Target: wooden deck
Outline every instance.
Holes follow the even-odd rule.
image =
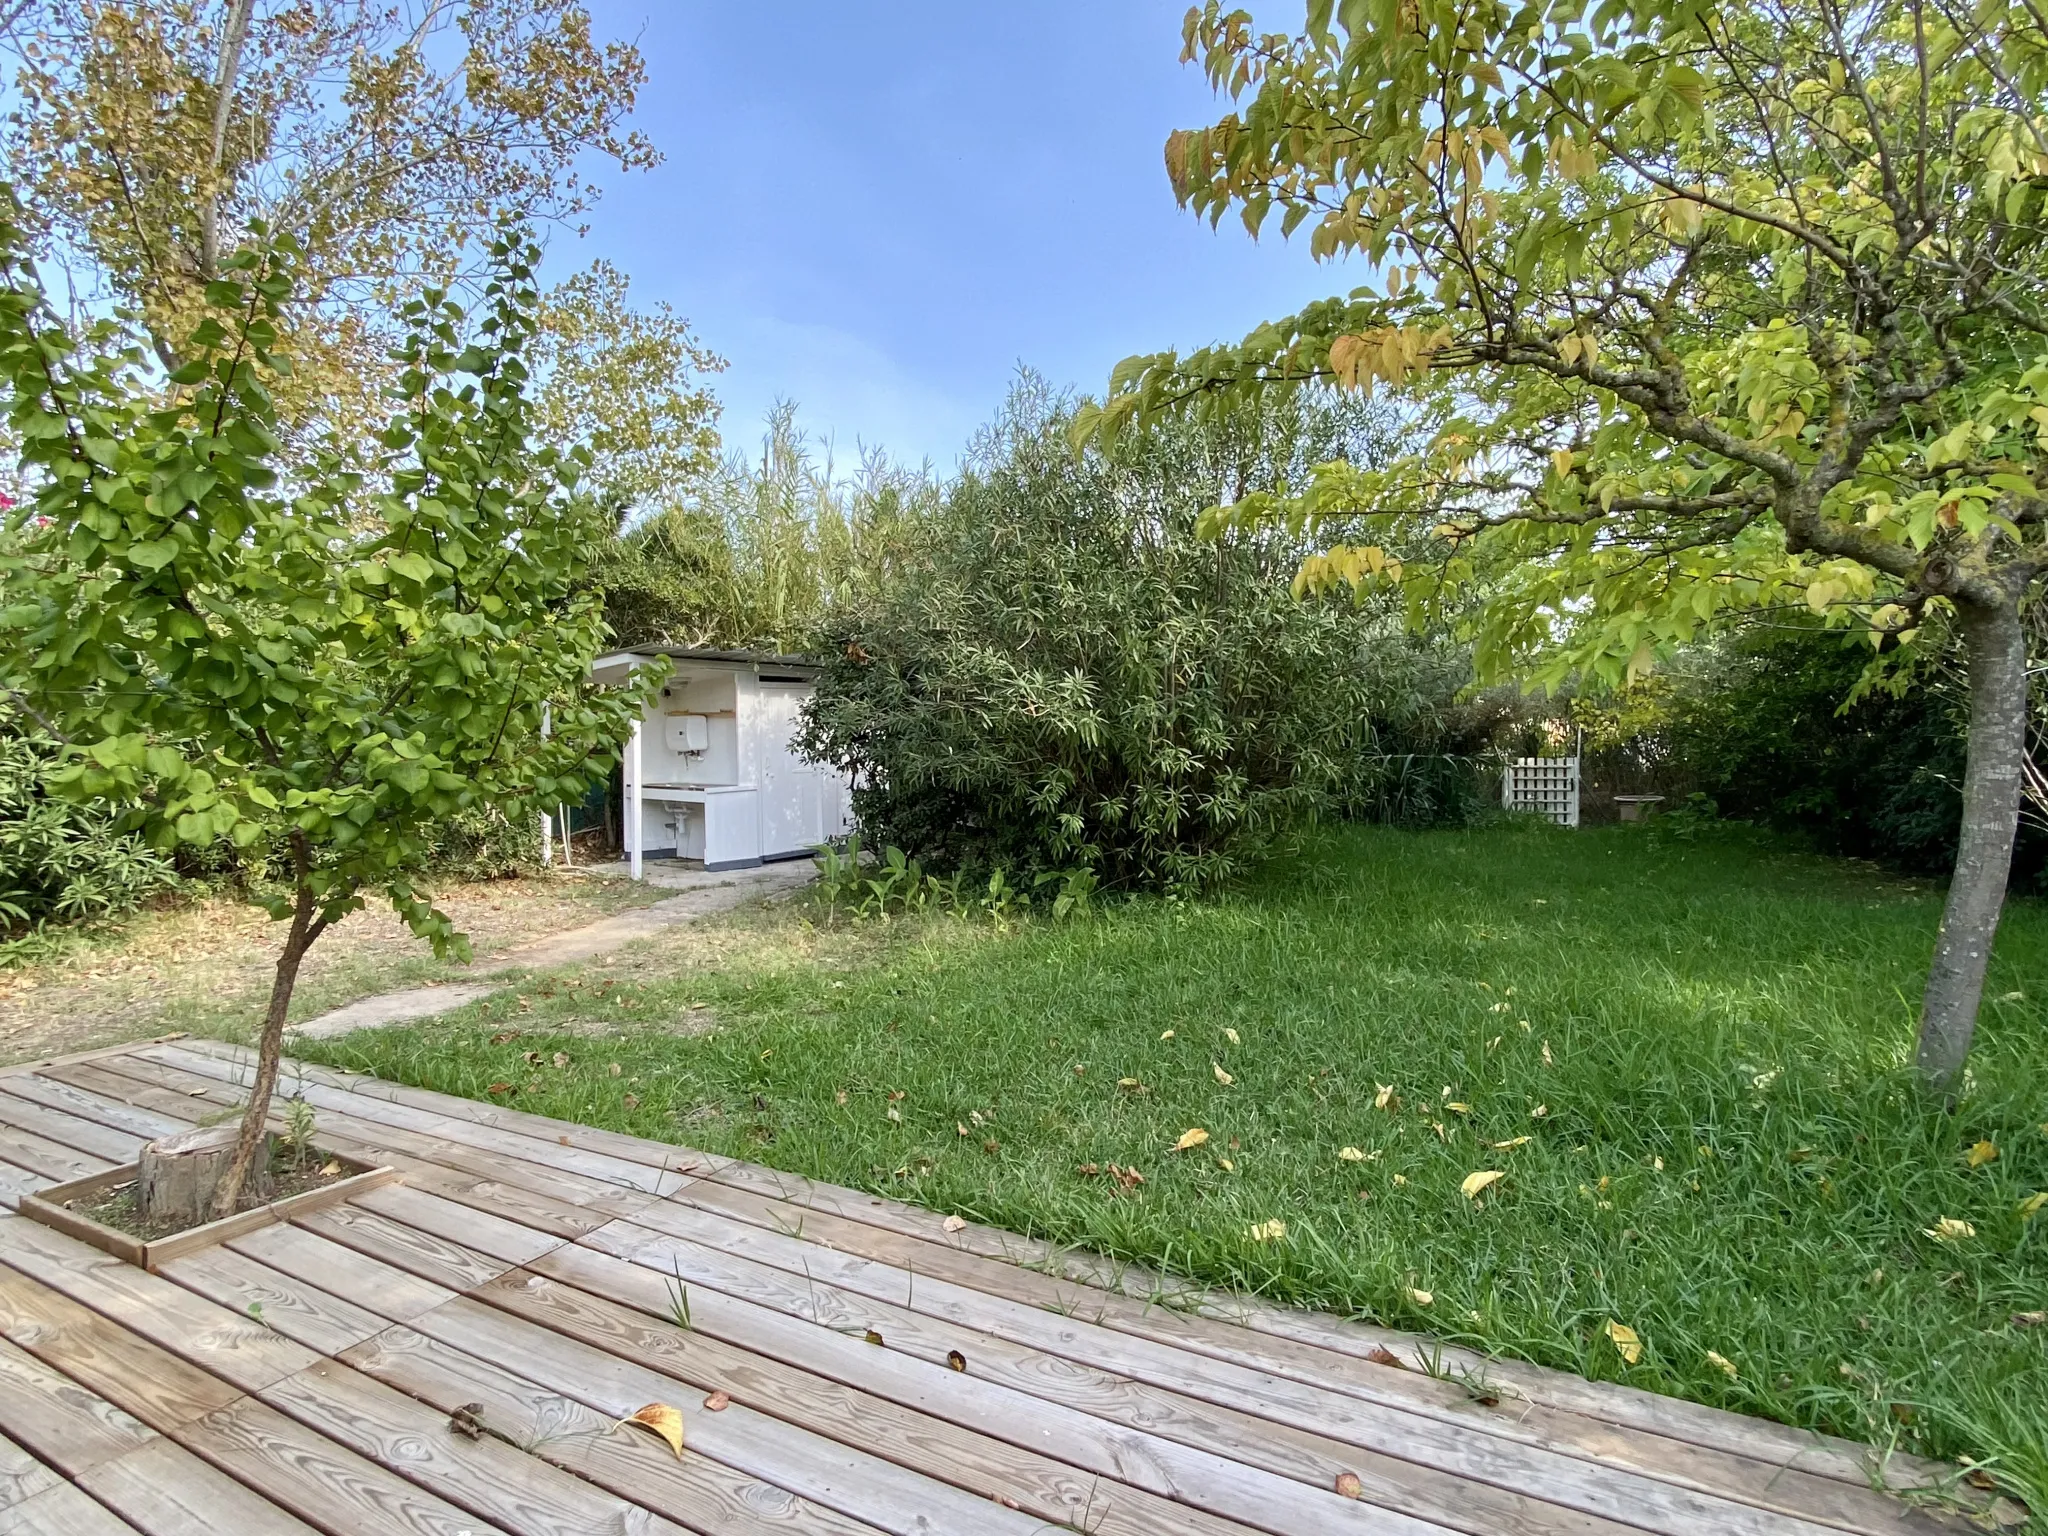
[[[298,1077],[330,1149],[397,1165],[403,1181],[145,1273],[10,1212],[0,1223],[0,1532],[390,1536],[708,1532],[1095,1533],[1105,1536],[1463,1532],[1595,1536],[1640,1532],[1795,1536],[1964,1529],[1875,1487],[1922,1485],[1940,1469],[1898,1460],[1874,1471],[1860,1447],[1571,1376],[1447,1353],[1436,1376],[1421,1369],[1420,1340],[1316,1315],[1184,1292],[1162,1306],[1153,1280],[918,1209],[677,1148],[309,1066]],[[183,1039],[0,1072],[0,1198],[130,1161],[142,1140],[236,1107],[247,1060],[235,1047]],[[656,1401],[682,1409],[686,1452],[616,1421]],[[450,1425],[464,1405],[480,1405],[480,1439]]]

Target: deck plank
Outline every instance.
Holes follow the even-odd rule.
[[[601,1491],[492,1434],[472,1439],[450,1432],[447,1410],[438,1414],[402,1392],[333,1361],[324,1361],[263,1391],[263,1400],[309,1428],[455,1503],[524,1536],[586,1536],[593,1531],[634,1530],[650,1536],[675,1536],[682,1528],[632,1502]],[[642,1441],[637,1450],[642,1461],[670,1454],[666,1447]]]
[[[178,1441],[308,1524],[334,1536],[515,1536],[412,1484],[392,1472],[310,1430],[262,1402],[246,1399],[181,1430]]]
[[[142,1536],[136,1529],[78,1487],[68,1483],[62,1483],[19,1504],[0,1510],[0,1536]]]
[[[696,1223],[676,1217],[675,1207],[743,1221],[763,1230],[758,1243],[722,1231],[720,1247],[788,1268],[792,1252],[808,1255],[815,1244],[883,1266],[883,1284],[894,1290],[899,1275],[911,1273],[1036,1310],[1072,1316],[1165,1348],[1193,1353],[1462,1426],[1760,1506],[1878,1530],[1925,1528],[1924,1522],[1898,1526],[1898,1505],[1869,1489],[1843,1485],[1780,1462],[1769,1463],[1613,1425],[1507,1397],[1495,1408],[1480,1402],[1461,1384],[1288,1340],[1257,1335],[1225,1323],[1076,1286],[1036,1271],[851,1221],[831,1213],[790,1206],[706,1180],[693,1185],[637,1219],[659,1230],[696,1231]],[[942,1314],[973,1322],[971,1297],[963,1308],[958,1299]]]
[[[75,1478],[95,1466],[127,1453],[158,1437],[147,1425],[7,1340],[0,1339],[0,1432],[67,1477]]]
[[[15,1217],[0,1221],[0,1286],[17,1273],[123,1325],[161,1349],[188,1360],[246,1392],[313,1365],[318,1356],[247,1315],[229,1312],[198,1298],[168,1279],[147,1272],[37,1223]]]
[[[78,1479],[79,1486],[149,1536],[315,1536],[314,1529],[169,1439],[160,1438],[127,1454],[97,1465]]]
[[[504,1363],[478,1359],[401,1325],[348,1352],[347,1363],[442,1410],[465,1404],[482,1405],[484,1423],[570,1472],[700,1528],[760,1530],[784,1533],[799,1529],[843,1536],[873,1536],[875,1527],[818,1507],[774,1485],[747,1476],[711,1459],[688,1451],[680,1460],[644,1454],[645,1447],[617,1431],[615,1421],[579,1402],[513,1373]]]

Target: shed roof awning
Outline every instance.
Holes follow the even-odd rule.
[[[600,677],[621,675],[655,657],[665,657],[679,664],[702,662],[728,667],[799,674],[808,678],[820,671],[821,663],[813,658],[742,649],[697,648],[671,645],[642,645],[600,655],[592,665],[593,675]]]

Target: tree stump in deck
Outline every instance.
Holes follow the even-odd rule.
[[[212,1220],[215,1195],[230,1165],[239,1131],[237,1122],[177,1132],[146,1144],[140,1152],[137,1188],[138,1209],[144,1221],[189,1226]],[[244,1186],[244,1195],[260,1193],[268,1184],[268,1137]]]

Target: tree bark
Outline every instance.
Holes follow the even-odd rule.
[[[201,277],[210,281],[217,275],[220,251],[219,221],[226,138],[234,94],[255,0],[229,0],[224,20],[217,69],[211,140],[210,178],[201,212]]]
[[[214,1216],[231,1215],[259,1152],[269,1145],[267,1118],[278,1074],[284,1028],[299,968],[306,953],[324,925],[315,922],[315,900],[309,887],[300,885],[290,927],[275,970],[273,986],[258,1045],[258,1065],[230,1163],[215,1193]]]
[[[218,1187],[228,1170],[237,1136],[236,1129],[225,1124],[188,1130],[154,1140],[141,1148],[137,1184],[138,1204],[143,1218],[152,1221],[189,1227],[212,1219]],[[246,1181],[244,1187],[263,1193],[260,1170],[256,1180]]]
[[[1958,1078],[1969,1050],[2006,890],[2021,805],[2027,717],[2026,645],[2016,603],[1995,608],[1956,601],[1967,652],[1970,714],[1961,826],[1957,856],[1924,995],[1916,1064],[1930,1086],[1946,1091]]]

